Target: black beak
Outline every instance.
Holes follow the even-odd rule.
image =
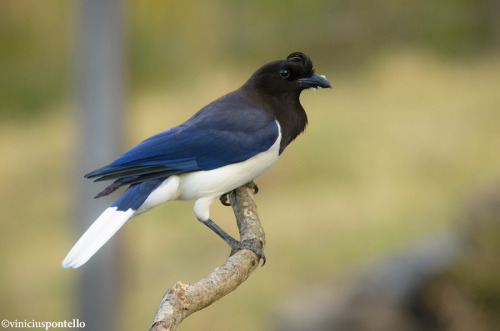
[[[301,87],[305,89],[310,88],[333,88],[325,77],[321,75],[313,74],[311,77],[307,78],[303,78],[297,79]]]

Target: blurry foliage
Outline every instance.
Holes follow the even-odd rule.
[[[496,327],[492,329],[498,330],[500,326],[500,288],[499,284],[500,274],[500,261],[499,257],[500,247],[500,189],[497,182],[493,187],[480,195],[470,204],[467,217],[470,219],[464,232],[467,239],[468,247],[467,253],[444,275],[471,302],[471,306],[478,310]]]
[[[333,67],[356,67],[364,60],[372,58],[378,51],[397,45],[428,48],[447,55],[479,54],[498,45],[499,39],[495,32],[498,27],[497,19],[490,13],[495,5],[493,1],[447,0],[437,2],[429,1],[398,1],[390,0],[368,1],[357,0],[340,2],[323,0],[303,1],[264,1],[218,0],[204,6],[192,1],[184,2],[161,1],[149,2],[133,2],[130,9],[131,53],[133,76],[139,85],[157,80],[177,82],[169,77],[172,72],[176,75],[183,74],[177,68],[195,73],[204,65],[228,63],[234,66],[245,64],[255,66],[297,49],[312,54],[317,64],[329,63]]]
[[[302,94],[301,101],[308,113],[311,126],[282,155],[276,165],[257,180],[261,189],[256,200],[268,239],[266,250],[269,262],[236,292],[208,309],[193,315],[183,323],[182,330],[204,330],[208,324],[220,330],[272,330],[273,312],[287,294],[316,283],[341,280],[361,263],[399,252],[418,240],[427,238],[451,224],[451,218],[460,217],[464,202],[486,187],[497,184],[500,177],[500,129],[500,96],[498,89],[500,58],[491,55],[467,62],[448,61],[427,52],[397,50],[376,59],[370,67],[349,76],[330,73],[334,89]],[[34,121],[0,122],[0,155],[5,156],[0,165],[0,223],[4,235],[0,244],[0,311],[5,319],[65,320],[76,317],[75,280],[83,271],[60,269],[60,262],[79,235],[70,224],[77,199],[73,190],[84,181],[75,164],[77,122],[69,104],[62,104],[55,111]],[[192,213],[192,202],[169,202],[128,223],[121,233],[125,237],[123,270],[124,282],[120,310],[123,330],[141,330],[148,326],[164,290],[179,280],[191,282],[200,278],[227,258],[227,246],[199,224]],[[244,75],[232,75],[229,69],[218,74],[213,84],[206,84],[206,76],[199,78],[196,84],[182,90],[162,89],[161,93],[145,91],[132,94],[127,128],[128,147],[154,133],[182,122],[208,100],[235,86]],[[480,248],[453,271],[457,283],[464,284],[465,295],[470,290],[486,309],[498,312],[498,233],[481,227],[476,240],[470,242]],[[214,202],[210,213],[230,234],[237,235],[232,210]],[[484,217],[498,218],[485,207]],[[481,236],[494,245],[488,246],[479,242]],[[318,64],[318,73],[329,73]],[[477,326],[461,330],[481,330]],[[500,206],[497,198],[492,206]]]
[[[398,249],[404,241],[440,227],[466,192],[498,176],[499,155],[495,147],[500,143],[498,82],[500,59],[483,55],[497,49],[500,43],[500,21],[495,17],[500,1],[473,0],[285,1],[190,1],[128,1],[127,44],[131,88],[133,92],[130,107],[141,111],[129,113],[131,143],[185,120],[192,112],[237,84],[261,64],[300,49],[312,56],[320,74],[332,75],[333,93],[303,93],[302,102],[309,111],[311,127],[283,156],[276,169],[259,180],[267,187],[258,196],[259,212],[266,221],[270,263],[265,272],[257,273],[232,297],[190,318],[182,328],[197,330],[216,320],[219,330],[232,330],[248,323],[246,330],[260,330],[277,298],[303,284],[335,275],[362,259]],[[71,317],[72,274],[58,266],[71,242],[68,233],[73,185],[82,174],[75,174],[71,159],[75,150],[76,121],[68,115],[72,108],[65,103],[57,105],[72,90],[72,67],[77,49],[78,5],[67,1],[6,0],[0,2],[0,153],[6,156],[1,165],[0,220],[4,221],[0,274],[2,318],[57,320]],[[138,330],[149,323],[157,304],[158,289],[182,279],[198,279],[202,270],[207,270],[227,257],[227,246],[210,236],[193,218],[191,208],[181,202],[151,211],[143,221],[130,223],[125,235],[133,236],[127,251],[129,269],[123,310],[127,329]],[[484,294],[478,298],[496,309],[500,303],[490,296],[498,269],[489,275],[483,270],[468,276],[472,287]],[[212,211],[216,219],[232,220],[232,212],[217,205]],[[463,64],[446,60],[481,57]],[[276,275],[289,274],[289,279],[276,283]],[[24,120],[12,125],[3,119],[10,117]],[[318,146],[329,146],[331,153],[318,152]],[[177,270],[165,272],[165,263],[171,263]],[[476,257],[471,256],[471,270],[475,270]],[[285,227],[278,220],[285,219],[292,225]],[[304,238],[317,244],[303,246]],[[36,122],[23,121],[29,117],[37,118]],[[241,67],[241,74],[229,76]],[[155,88],[163,93],[148,93]]]
[[[265,1],[219,0],[207,2],[154,0],[150,1],[129,1],[127,23],[130,78],[133,90],[165,86],[174,87],[179,84],[188,84],[197,74],[214,70],[223,65],[249,67],[250,71],[260,64],[297,50],[309,53],[314,57],[317,66],[354,69],[384,49],[394,46],[424,47],[449,56],[476,55],[498,47],[500,26],[494,14],[499,8],[498,2],[491,0],[396,1],[392,0],[366,1],[359,0],[347,1],[316,0],[306,1]],[[76,35],[78,6],[64,1],[37,2],[22,0],[0,2],[0,72],[0,114],[33,115],[67,95],[71,86],[71,50],[75,47],[73,40]]]
[[[36,2],[23,0],[19,1],[4,1],[0,2],[0,115],[6,114],[24,117],[34,115],[47,108],[50,104],[64,96],[68,91],[68,69],[71,29],[71,24],[67,1]]]
[[[500,190],[497,182],[492,188],[480,193],[469,205],[467,210],[462,216],[462,234],[466,244],[464,252],[457,261],[437,274],[429,278],[419,291],[426,308],[433,318],[442,326],[439,330],[458,331],[467,330],[488,331],[500,329],[500,289],[498,285],[500,277],[500,261],[498,257],[500,250]]]

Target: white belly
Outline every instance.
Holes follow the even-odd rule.
[[[142,213],[164,202],[172,200],[196,200],[202,198],[215,198],[251,181],[269,169],[278,160],[281,138],[281,131],[276,141],[267,151],[256,155],[244,161],[208,171],[199,171],[178,175],[171,176],[164,181],[157,189],[153,191],[143,204],[137,211],[136,214]],[[211,202],[214,199],[207,199]]]
[[[266,151],[256,155],[247,160],[212,170],[206,171],[199,171],[180,175],[179,195],[176,199],[185,200],[194,200],[203,197],[217,197],[251,181],[265,172],[276,162],[279,156],[279,152],[281,137],[281,132],[275,143]]]

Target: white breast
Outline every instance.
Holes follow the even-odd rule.
[[[207,209],[213,199],[253,180],[271,167],[278,160],[281,138],[281,131],[278,122],[279,136],[275,142],[269,149],[254,156],[244,161],[208,171],[199,171],[178,175],[169,176],[157,189],[152,192],[143,204],[137,211],[136,214],[142,213],[164,202],[172,200],[196,200],[202,198],[209,198],[207,201]]]
[[[275,142],[268,150],[258,154],[244,161],[208,171],[198,171],[181,175],[180,188],[178,200],[191,200],[198,199],[202,197],[217,197],[251,181],[269,169],[278,160],[281,138],[281,130],[278,137]]]

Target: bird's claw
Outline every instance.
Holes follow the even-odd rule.
[[[254,238],[253,239],[249,239],[238,241],[235,242],[230,245],[232,249],[230,255],[230,256],[234,255],[237,251],[241,250],[246,249],[253,251],[257,256],[258,257],[258,261],[263,260],[262,266],[264,266],[266,262],[266,258],[262,249],[263,247],[263,243],[260,239]]]
[[[259,192],[259,188],[257,184],[253,181],[250,181],[247,185],[248,187],[254,190],[254,195],[255,195]]]
[[[229,201],[229,193],[226,193],[222,195],[219,198],[220,202],[225,206],[231,206],[231,203]]]
[[[227,192],[219,197],[220,202],[225,206],[231,206],[231,204],[229,201],[229,193],[231,192]],[[259,189],[257,185],[254,181],[252,181],[246,184],[246,185],[252,189],[254,190],[254,195],[258,193],[259,191]]]

